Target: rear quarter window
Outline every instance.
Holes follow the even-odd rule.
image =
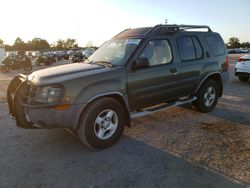
[[[225,45],[221,38],[218,36],[205,36],[205,39],[208,45],[210,50],[214,56],[219,56],[224,55],[226,51],[225,49]]]

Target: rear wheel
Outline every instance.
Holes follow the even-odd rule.
[[[23,69],[26,71],[31,71],[32,69],[32,65],[28,63],[24,63],[23,65]]]
[[[206,113],[212,111],[215,107],[217,103],[219,95],[219,87],[218,83],[214,80],[209,80],[203,84],[199,90],[196,96],[197,96],[197,100],[193,102],[193,105],[198,111]]]
[[[239,76],[239,80],[243,82],[247,82],[249,78],[250,77]]]
[[[1,72],[6,73],[10,71],[10,68],[8,66],[4,65],[2,66],[1,67]]]
[[[109,147],[116,143],[120,137],[124,129],[127,119],[126,114],[122,105],[116,100],[112,98],[100,98],[93,102],[85,111],[80,119],[79,126],[77,130],[77,134],[80,140],[86,145],[91,148],[96,148],[100,149]]]

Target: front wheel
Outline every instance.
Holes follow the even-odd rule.
[[[198,92],[196,96],[197,98],[197,100],[193,102],[193,105],[198,111],[206,113],[212,111],[215,107],[217,103],[219,95],[219,87],[218,83],[214,80],[210,80],[206,82],[201,86],[201,87]]]
[[[112,98],[100,98],[95,101],[89,105],[82,115],[80,119],[79,126],[77,130],[77,134],[80,140],[86,145],[91,148],[102,149],[111,146],[116,143],[119,139],[122,133],[127,122],[127,117],[124,109],[122,105],[116,100]]]

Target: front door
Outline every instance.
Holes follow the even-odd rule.
[[[170,43],[168,39],[163,39],[159,40],[150,40],[137,58],[147,58],[149,62],[149,67],[141,69],[134,71],[128,71],[127,77],[128,83],[128,91],[131,111],[136,110],[161,102],[175,98],[178,98],[181,86],[180,78],[178,78],[177,70],[172,51]]]

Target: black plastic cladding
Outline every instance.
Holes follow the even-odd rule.
[[[151,35],[165,35],[172,34],[178,32],[188,32],[188,30],[197,29],[207,29],[207,32],[211,32],[212,31],[209,26],[203,25],[157,25],[154,27],[148,27],[131,29],[127,29],[115,36],[114,38],[118,38],[133,37],[143,37]]]

